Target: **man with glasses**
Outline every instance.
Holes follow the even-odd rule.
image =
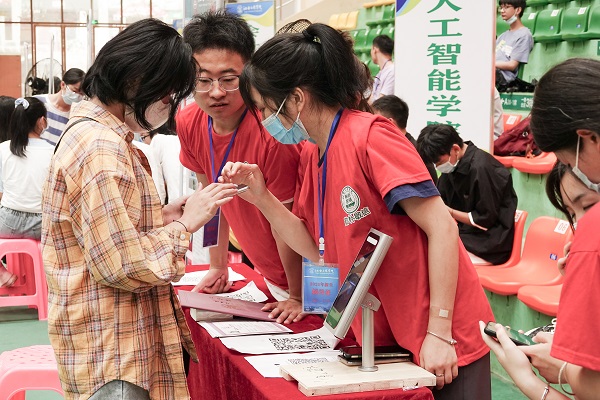
[[[517,78],[518,70],[521,63],[527,63],[531,51],[533,47],[533,38],[529,29],[523,25],[521,20],[526,6],[526,0],[500,0],[499,7],[499,11],[503,20],[510,26],[509,30],[501,34],[496,41],[496,87],[506,86]]]
[[[60,91],[53,94],[47,94],[35,96],[45,104],[47,111],[48,128],[42,133],[41,138],[55,145],[64,130],[69,119],[71,105],[82,100],[83,96],[80,89],[85,73],[81,69],[75,68],[71,68],[65,72],[60,83]]]
[[[295,189],[299,155],[297,146],[282,145],[262,128],[253,110],[247,110],[239,90],[239,76],[254,50],[255,44],[253,35],[247,23],[239,17],[224,11],[216,11],[195,16],[186,26],[183,33],[184,39],[191,47],[198,66],[195,101],[180,112],[177,118],[177,130],[181,143],[180,159],[183,165],[197,174],[198,180],[204,187],[218,178],[225,161],[243,161],[259,165],[265,176],[267,186],[274,195],[291,209]],[[289,323],[301,319],[301,259],[277,235],[257,208],[240,198],[236,198],[222,208],[220,220],[214,220],[214,230],[218,232],[218,244],[210,249],[210,269],[208,274],[193,290],[217,293],[229,290],[227,263],[229,226],[233,232],[247,257],[264,278],[272,294],[279,301],[266,307],[279,322]],[[210,242],[210,238],[205,227],[203,242]],[[193,246],[203,246],[198,240]]]

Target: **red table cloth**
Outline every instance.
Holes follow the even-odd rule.
[[[297,381],[287,381],[282,378],[265,378],[244,359],[244,355],[226,348],[219,339],[213,338],[191,318],[189,309],[184,309],[185,313],[199,357],[199,363],[191,362],[188,377],[188,384],[191,396],[193,400],[304,400],[310,399],[321,400],[359,399],[378,400],[434,400],[431,391],[427,388],[421,388],[405,391],[400,389],[320,396],[307,397],[298,390]],[[231,264],[232,269],[246,277],[248,281],[240,281],[235,283],[232,290],[237,290],[243,287],[250,281],[254,281],[258,288],[266,294],[273,301],[262,277],[256,272],[244,264]],[[299,322],[288,325],[295,333],[299,333],[320,328],[323,324],[323,319],[316,315],[309,315]],[[187,272],[208,269],[207,265],[187,266]],[[349,339],[345,339],[341,345],[348,345],[356,343]],[[181,289],[191,290],[191,287],[182,286]]]

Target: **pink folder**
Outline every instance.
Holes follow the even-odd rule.
[[[215,312],[223,313],[255,320],[274,321],[274,319],[268,317],[269,312],[261,311],[265,304],[241,300],[201,293],[179,290],[178,293],[181,305],[187,307]]]

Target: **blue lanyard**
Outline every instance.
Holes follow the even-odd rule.
[[[327,164],[327,155],[330,144],[336,132],[343,110],[342,107],[337,113],[333,121],[326,146],[323,155],[321,179],[318,183],[318,207],[319,229],[319,252],[321,259],[323,259],[325,247],[324,236],[324,222],[323,213],[325,196],[326,186]]]
[[[219,169],[219,175],[216,174],[215,169],[214,150],[212,134],[213,129],[212,128],[213,122],[212,117],[208,116],[208,128],[209,144],[211,163],[211,169],[213,181],[216,183],[221,172],[226,163],[236,137],[238,132],[239,126],[242,122],[248,110],[246,109],[240,118],[240,122],[238,126],[235,130],[229,143],[222,161],[221,165]]]

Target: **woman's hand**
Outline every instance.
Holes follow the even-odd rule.
[[[522,349],[525,354],[531,359],[531,363],[548,382],[553,383],[557,383],[559,370],[563,363],[562,361],[550,356],[550,351],[553,339],[553,334],[546,332],[540,332],[533,338],[539,345],[527,346]]]
[[[183,214],[183,210],[186,202],[190,195],[186,195],[179,198],[173,201],[166,205],[162,208],[163,218],[163,224],[167,225],[174,221],[179,219]]]
[[[557,262],[558,268],[560,273],[564,276],[565,274],[565,269],[566,263],[571,246],[572,242],[570,241],[564,245],[564,257],[560,258]]]
[[[420,353],[420,366],[423,368],[436,375],[436,388],[440,389],[446,384],[450,384],[458,375],[457,355],[454,346],[447,343],[429,334],[427,334],[423,342]]]
[[[237,186],[231,183],[212,183],[206,187],[197,189],[187,200],[185,204],[185,208],[182,215],[178,220],[187,227],[189,232],[195,232],[207,223],[215,215],[218,208],[232,200],[237,192]]]
[[[512,342],[501,324],[496,324],[497,341],[484,332],[485,322],[479,321],[481,335],[484,341],[495,354],[499,362],[508,373],[518,387],[521,388],[521,385],[527,385],[532,378],[537,379],[532,369],[526,354],[522,350],[528,346],[517,346]],[[529,346],[530,349],[537,346]]]
[[[250,164],[243,162],[227,162],[222,170],[222,174],[219,178],[219,182],[231,182],[240,185],[246,185],[250,188],[239,196],[245,200],[253,204],[256,204],[262,196],[268,192],[264,178],[264,177],[257,164]]]

